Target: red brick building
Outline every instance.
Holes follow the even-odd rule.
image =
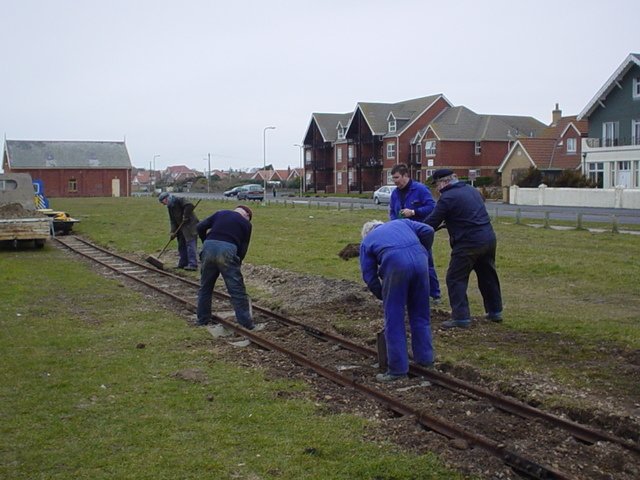
[[[51,197],[111,197],[130,196],[132,180],[131,175],[132,168],[125,142],[80,141],[29,141],[5,140],[2,165],[5,173],[29,173],[34,180],[38,179],[43,182],[46,196]]]

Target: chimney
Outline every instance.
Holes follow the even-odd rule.
[[[552,111],[552,126],[555,126],[561,118],[562,116],[562,112],[559,108],[559,104],[557,102],[555,105],[555,110]]]

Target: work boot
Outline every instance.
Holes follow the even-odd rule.
[[[464,319],[460,320],[450,320],[443,322],[441,326],[443,329],[460,328],[469,328],[471,324],[471,320],[469,319]]]
[[[376,381],[384,383],[391,382],[400,380],[408,378],[406,374],[392,374],[388,372],[387,373],[379,374],[376,375]]]
[[[503,321],[502,312],[491,312],[486,314],[485,318],[490,321],[498,323],[500,323]]]

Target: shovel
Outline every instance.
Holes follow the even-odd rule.
[[[165,252],[174,237],[169,239],[169,240],[157,256],[157,257],[150,255],[146,258],[146,261],[154,266],[162,271],[164,268],[164,263],[160,260],[160,256]],[[174,232],[176,237],[184,223],[184,219],[182,221]],[[194,207],[194,211],[196,207],[197,207],[201,200],[198,200]]]

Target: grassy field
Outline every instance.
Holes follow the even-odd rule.
[[[25,479],[113,478],[370,479],[456,478],[429,455],[417,456],[362,441],[367,422],[357,417],[328,415],[307,396],[306,386],[289,381],[265,380],[259,370],[239,368],[224,362],[207,332],[189,326],[180,318],[110,280],[98,276],[82,263],[70,262],[64,254],[49,245],[42,250],[0,251],[0,444],[0,478]],[[637,236],[537,229],[514,224],[512,219],[495,220],[499,243],[497,263],[505,297],[505,333],[557,338],[562,342],[540,342],[537,356],[519,346],[439,343],[439,359],[515,371],[538,367],[577,384],[581,381],[573,366],[566,363],[560,343],[575,342],[586,360],[612,351],[640,349],[640,240]],[[344,262],[336,254],[348,243],[358,242],[361,223],[372,218],[385,219],[385,212],[294,206],[254,206],[254,235],[246,261],[253,264],[267,264],[294,271],[360,281],[357,261]],[[156,254],[168,239],[169,226],[166,209],[152,198],[92,199],[53,199],[53,207],[82,220],[73,229],[109,247],[142,255]],[[438,271],[443,280],[449,253],[446,234],[438,233],[434,249]],[[199,218],[235,204],[204,200],[198,207]],[[481,314],[479,292],[473,284],[469,292],[473,313]],[[615,385],[615,378],[597,379]]]

